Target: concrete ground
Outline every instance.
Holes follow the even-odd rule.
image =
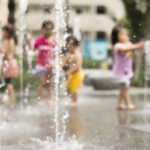
[[[90,87],[86,86],[82,86],[79,93],[79,103],[78,107],[74,108],[67,107],[63,107],[64,102],[70,100],[67,98],[60,99],[60,136],[66,127],[66,134],[65,139],[63,143],[59,148],[54,146],[55,133],[54,112],[55,107],[54,104],[42,107],[38,107],[34,102],[33,97],[24,109],[20,110],[19,105],[14,109],[10,109],[7,105],[7,107],[0,105],[0,150],[58,150],[149,150],[150,144],[150,101],[148,101],[149,97],[144,98],[144,89],[131,89],[131,98],[136,105],[137,105],[137,109],[134,111],[117,111],[115,108],[118,91],[117,90],[107,91],[95,91]],[[65,126],[64,126],[62,122],[62,118],[67,118]],[[67,117],[67,113],[70,115]]]

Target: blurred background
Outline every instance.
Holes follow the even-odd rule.
[[[112,29],[115,24],[119,23],[128,29],[131,42],[137,42],[144,39],[149,39],[150,27],[150,20],[149,22],[150,14],[150,0],[64,0],[64,10],[66,14],[65,17],[67,25],[66,27],[68,32],[72,32],[82,43],[81,47],[84,59],[84,63],[83,65],[84,69],[99,69],[103,71],[108,70],[112,71],[113,57],[112,47],[110,39]],[[28,5],[25,16],[26,31],[31,34],[33,39],[40,34],[41,30],[41,25],[43,21],[49,19],[55,22],[55,6],[54,8],[55,0],[28,0]],[[14,24],[18,30],[19,14],[19,0],[0,0],[0,14],[1,26],[9,22],[10,23]],[[133,81],[133,85],[139,86],[143,86],[144,74],[142,70],[144,65],[144,54],[141,52],[136,52],[134,56],[136,58],[134,64],[135,76]],[[107,73],[111,75],[111,72]]]

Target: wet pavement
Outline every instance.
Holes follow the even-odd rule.
[[[83,86],[80,91],[79,100],[79,106],[75,108],[65,107],[64,111],[63,106],[64,101],[68,101],[67,97],[61,100],[60,101],[60,121],[63,117],[62,114],[67,111],[70,114],[66,121],[66,127],[62,123],[60,124],[61,136],[63,128],[66,128],[66,134],[64,144],[60,147],[54,149],[61,150],[149,150],[150,144],[150,102],[146,102],[146,108],[144,111],[144,96],[141,90],[135,89],[131,90],[132,98],[133,102],[137,105],[137,109],[134,111],[117,111],[115,108],[117,95],[117,91],[95,91],[89,87]],[[15,109],[11,109],[0,104],[0,150],[48,150],[53,149],[55,136],[54,111],[54,105],[47,105],[44,107],[37,107],[32,101],[33,105],[28,105],[22,110],[20,110],[19,105]]]

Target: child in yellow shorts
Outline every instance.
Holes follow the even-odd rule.
[[[82,83],[82,82],[84,78],[84,77],[83,73],[79,71],[80,72],[77,72],[71,75],[70,76],[67,81],[66,84],[66,88],[71,90],[72,92],[77,93],[81,83]]]
[[[71,99],[70,106],[76,106],[77,104],[77,102],[78,90],[82,82],[83,82],[84,76],[82,72],[82,56],[80,50],[79,52],[79,47],[80,43],[75,37],[71,36],[70,35],[67,39],[67,41],[66,45],[68,53],[67,53],[62,65],[61,66],[63,67],[68,65],[69,68],[67,72],[66,70],[67,81],[66,82],[66,87],[68,92],[71,96]]]

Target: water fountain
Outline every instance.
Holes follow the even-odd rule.
[[[76,38],[80,41],[81,39],[80,24],[80,19],[79,18],[75,18],[74,21],[75,26],[74,29],[74,33],[73,33]]]
[[[9,118],[10,121],[4,121],[0,126],[0,130],[4,130],[6,136],[0,135],[0,147],[5,149],[9,149],[8,144],[7,146],[3,145],[1,141],[8,138],[15,142],[18,141],[17,136],[22,137],[22,134],[24,140],[19,142],[18,147],[10,147],[11,150],[17,148],[18,150],[22,149],[26,150],[28,148],[26,147],[36,149],[38,148],[42,150],[46,150],[50,149],[57,150],[83,150],[83,145],[77,140],[75,136],[71,137],[67,137],[67,131],[66,122],[69,117],[69,112],[65,109],[67,102],[61,102],[60,99],[60,94],[59,92],[62,87],[60,81],[61,70],[60,66],[60,62],[61,48],[65,46],[65,40],[68,35],[66,32],[65,11],[64,4],[65,0],[56,0],[55,5],[56,17],[55,26],[56,40],[58,44],[55,49],[54,78],[54,109],[49,112],[50,107],[45,109],[34,107],[35,106],[24,107],[24,97],[28,96],[29,92],[29,88],[23,89],[24,84],[23,81],[23,58],[25,34],[26,27],[25,20],[25,14],[28,5],[27,0],[20,0],[19,7],[19,55],[20,77],[20,106],[21,110],[14,110],[14,112],[10,112],[6,109],[2,110],[1,118]],[[40,128],[35,127],[34,130],[33,127],[35,126],[34,121],[36,121],[36,117],[40,117],[42,113],[48,114],[48,115],[52,113],[51,118],[46,118],[53,122],[50,128],[54,131],[54,136],[49,135],[49,137],[37,138],[38,134],[40,135],[39,131],[42,130],[42,127]],[[32,66],[31,62],[32,54],[28,53],[29,61],[28,59],[29,67],[29,72],[32,73]],[[12,121],[13,115],[15,115],[15,121]],[[33,132],[33,138],[32,136],[29,138],[31,132]],[[28,140],[28,144],[24,143]],[[29,125],[25,122],[30,122]],[[33,119],[30,121],[32,115]],[[60,103],[62,104],[60,108]],[[46,129],[49,130],[49,128]],[[34,136],[35,133],[35,138]]]
[[[20,75],[20,101],[21,111],[23,108],[23,102],[24,96],[23,89],[24,91],[23,86],[23,59],[24,43],[24,39],[25,41],[24,36],[25,35],[24,32],[25,34],[26,25],[24,21],[25,21],[25,13],[27,9],[28,5],[28,1],[26,0],[20,0],[19,3],[19,15],[20,13],[19,22],[19,59],[20,57],[19,62],[19,64],[20,68],[19,67]]]
[[[55,64],[54,75],[55,73],[54,80],[54,93],[55,109],[54,113],[55,131],[56,136],[55,138],[54,147],[52,145],[53,145],[51,142],[49,146],[51,147],[52,146],[53,148],[54,149],[59,150],[67,150],[68,148],[71,150],[80,150],[82,147],[75,139],[71,140],[65,140],[66,128],[65,122],[66,120],[69,116],[68,112],[64,109],[61,111],[64,113],[62,117],[61,122],[63,126],[61,132],[59,131],[60,129],[60,119],[59,121],[60,115],[60,109],[59,105],[60,101],[59,93],[60,81],[60,70],[61,72],[60,63],[60,58],[61,48],[65,46],[65,40],[68,34],[66,32],[66,26],[64,9],[64,0],[56,0],[55,6],[56,14],[55,28],[57,45],[55,49]]]
[[[59,94],[60,86],[60,70],[61,72],[60,64],[60,60],[61,48],[65,46],[65,40],[68,35],[66,32],[65,12],[64,5],[64,0],[56,0],[55,5],[56,16],[55,25],[56,40],[58,44],[57,45],[55,49],[54,77],[54,115],[55,135],[55,139],[53,140],[50,138],[49,137],[46,141],[42,141],[38,139],[31,139],[35,142],[36,142],[44,147],[45,150],[50,149],[63,150],[67,150],[68,148],[71,150],[81,150],[83,147],[83,145],[78,143],[78,142],[75,137],[72,139],[66,139],[66,120],[68,119],[69,115],[69,114],[65,108],[66,104],[65,102],[63,105],[63,107],[61,107],[61,112],[60,109],[60,92]],[[59,114],[62,113],[61,115]]]

